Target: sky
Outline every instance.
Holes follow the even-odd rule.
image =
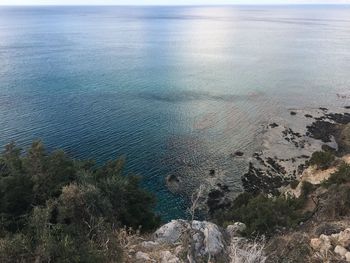
[[[350,4],[350,0],[0,0],[0,5],[210,5],[233,4]]]

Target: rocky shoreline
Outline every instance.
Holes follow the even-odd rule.
[[[310,159],[313,152],[322,150],[333,151],[338,157],[350,152],[350,139],[348,136],[350,128],[350,107],[346,107],[331,110],[323,107],[315,109],[293,109],[289,110],[291,118],[287,120],[283,119],[274,120],[268,123],[263,126],[263,134],[261,139],[262,145],[262,150],[253,154],[249,159],[248,171],[241,178],[244,191],[255,194],[262,193],[273,195],[279,195],[282,189],[293,181],[300,179],[303,172],[307,167],[308,160]],[[227,186],[221,184],[208,193],[207,203],[209,214],[229,206],[233,197]],[[243,156],[244,152],[239,152],[239,157]]]
[[[267,126],[263,142],[264,146],[264,150],[260,152],[256,152],[249,164],[249,169],[247,173],[243,175],[242,180],[243,186],[245,191],[254,193],[261,192],[275,195],[279,193],[279,188],[288,184],[293,180],[298,179],[307,166],[307,162],[310,158],[312,153],[318,150],[325,149],[334,151],[339,156],[350,152],[350,142],[343,131],[349,129],[350,119],[350,114],[345,108],[343,113],[334,113],[325,108],[320,108],[316,110],[300,110],[297,115],[297,111],[290,111],[295,118],[296,123],[299,115],[303,115],[299,117],[313,121],[306,127],[292,128],[284,124],[272,123]]]

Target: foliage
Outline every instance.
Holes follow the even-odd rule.
[[[118,243],[117,230],[124,226],[130,227],[144,231],[153,230],[159,223],[159,217],[154,214],[155,199],[153,195],[140,188],[140,179],[131,175],[127,176],[123,175],[124,159],[112,161],[101,167],[96,168],[92,161],[78,161],[70,158],[62,151],[47,153],[42,142],[34,142],[28,151],[24,153],[12,143],[6,146],[5,150],[0,157],[0,262],[74,262],[116,262],[121,259]]]
[[[310,166],[311,165],[315,165],[320,169],[326,169],[330,167],[333,163],[335,159],[335,158],[334,154],[328,151],[317,151],[313,153],[309,161]]]
[[[345,163],[341,164],[337,171],[330,175],[330,177],[326,180],[322,182],[322,185],[326,187],[330,187],[329,186],[334,184],[338,185],[348,183],[346,182],[350,182],[350,165]]]
[[[296,189],[299,184],[299,181],[297,180],[292,180],[290,183],[290,185],[292,189]]]
[[[227,211],[215,215],[216,218],[221,224],[227,221],[239,221],[247,224],[246,235],[270,235],[277,229],[287,227],[287,228],[295,226],[302,218],[302,214],[298,212],[303,203],[303,200],[290,197],[286,197],[282,196],[271,198],[265,195],[261,194],[254,196],[248,193],[243,193],[234,200],[231,208]]]

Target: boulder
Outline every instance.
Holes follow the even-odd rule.
[[[209,254],[212,256],[218,255],[219,254],[223,251],[224,247],[223,238],[222,234],[219,229],[218,226],[210,222],[204,221],[195,221],[195,219],[192,223],[192,228],[200,232],[204,235],[203,243],[203,247],[205,252],[205,254]]]
[[[346,230],[340,232],[338,238],[338,244],[345,248],[350,248],[350,228],[349,228],[345,229]]]
[[[322,253],[326,253],[332,248],[331,241],[329,237],[329,236],[322,234],[319,238],[315,238],[311,239],[310,244],[311,247],[316,251],[318,251]]]
[[[179,241],[181,237],[182,234],[188,229],[189,225],[187,221],[179,219],[180,220],[173,220],[170,222],[160,227],[154,234],[155,239],[154,241],[158,243],[162,243],[173,244]]]
[[[334,252],[342,257],[346,257],[345,256],[348,251],[343,247],[339,245],[337,245],[334,250]]]
[[[241,233],[246,229],[246,225],[244,223],[238,222],[236,222],[232,225],[228,225],[226,229],[226,232],[231,238],[235,236],[240,234]]]
[[[350,252],[348,252],[345,254],[345,258],[347,262],[350,262]]]
[[[190,222],[183,220],[172,220],[172,221],[164,225],[157,230],[154,234],[154,242],[143,242],[144,246],[152,246],[158,244],[180,245],[182,246],[186,244],[190,243],[194,244],[194,255],[197,257],[201,257],[207,255],[215,256],[223,252],[224,248],[224,238],[217,225],[210,222],[204,221],[195,221]],[[237,228],[241,227],[238,223],[235,227]],[[191,240],[187,240],[189,236]]]
[[[310,246],[311,246],[313,250],[318,251],[320,250],[322,244],[322,240],[318,238],[312,238],[310,242]]]
[[[141,243],[142,247],[143,247],[147,249],[151,249],[159,245],[159,244],[158,242],[150,241],[145,241]]]
[[[319,251],[322,253],[326,253],[331,249],[332,249],[331,241],[329,236],[323,234],[321,235],[320,236],[320,240],[322,241],[321,246]]]

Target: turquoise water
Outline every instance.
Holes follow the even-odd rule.
[[[249,155],[258,146],[257,137],[262,123],[292,107],[344,105],[348,102],[335,94],[350,94],[350,7],[313,6],[277,7],[250,6],[246,7],[8,7],[0,7],[0,145],[13,140],[25,148],[32,140],[41,138],[50,148],[60,147],[76,158],[94,158],[102,162],[124,154],[128,159],[128,170],[143,175],[145,186],[157,194],[159,201],[158,210],[165,220],[184,216],[187,204],[183,196],[170,193],[165,186],[164,179],[168,174],[181,174],[189,179],[185,191],[190,192],[214,168],[233,191],[240,191],[240,176],[246,167],[246,161],[235,161],[228,155],[238,149]]]

